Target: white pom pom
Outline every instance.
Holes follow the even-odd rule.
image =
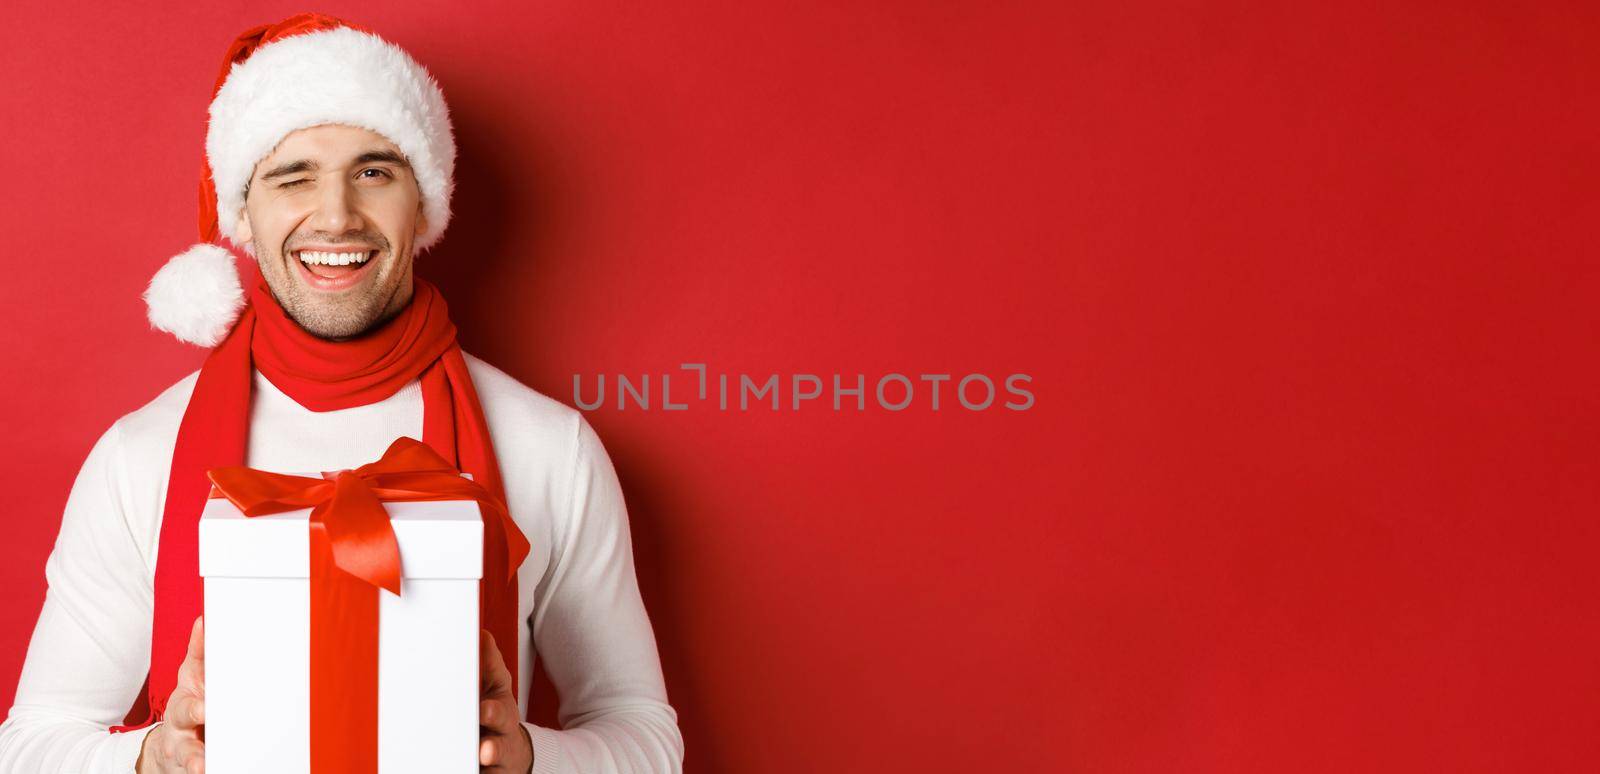
[[[172,258],[155,274],[143,296],[148,308],[148,319],[154,328],[170,333],[181,341],[211,348],[224,339],[246,303],[234,258],[227,249],[215,244],[201,243]]]

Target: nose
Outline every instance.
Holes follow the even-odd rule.
[[[348,180],[337,180],[319,186],[317,208],[312,215],[312,225],[315,230],[337,234],[353,230],[362,230],[366,227],[364,221],[356,206],[357,198]]]

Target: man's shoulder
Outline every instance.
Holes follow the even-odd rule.
[[[130,443],[172,441],[175,437],[198,378],[200,370],[196,369],[164,389],[148,402],[118,419],[116,424],[124,441]]]
[[[175,447],[179,427],[198,378],[196,369],[162,390],[145,404],[119,417],[102,436],[102,442],[110,443],[109,462],[117,472],[116,476],[128,489],[124,491],[125,503],[156,503],[155,509],[134,508],[126,514],[132,520],[136,511],[147,516],[159,510],[160,499],[165,490],[165,473]]]
[[[463,357],[487,419],[496,434],[511,430],[518,434],[531,433],[550,436],[571,436],[582,421],[580,411],[524,384],[502,370],[468,352],[463,351]]]

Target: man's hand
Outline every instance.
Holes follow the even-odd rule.
[[[480,763],[485,773],[504,774],[531,774],[533,758],[532,742],[525,727],[520,722],[517,700],[512,691],[511,677],[492,636],[487,630],[480,630]]]
[[[203,620],[198,617],[193,628],[186,656],[180,667],[177,685],[167,702],[163,720],[146,735],[136,769],[139,774],[204,774],[204,645]]]

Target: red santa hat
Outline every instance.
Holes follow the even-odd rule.
[[[232,252],[217,243],[219,234],[243,249],[236,232],[244,211],[245,189],[256,167],[290,132],[327,123],[358,126],[381,134],[397,146],[410,163],[419,187],[426,224],[415,249],[426,250],[440,239],[450,219],[456,149],[443,92],[428,72],[402,49],[359,26],[324,14],[300,13],[279,22],[248,29],[230,45],[210,103],[205,158],[200,181],[200,242],[170,260],[153,278],[144,296],[152,325],[184,341],[209,347],[222,341],[246,303]]]

